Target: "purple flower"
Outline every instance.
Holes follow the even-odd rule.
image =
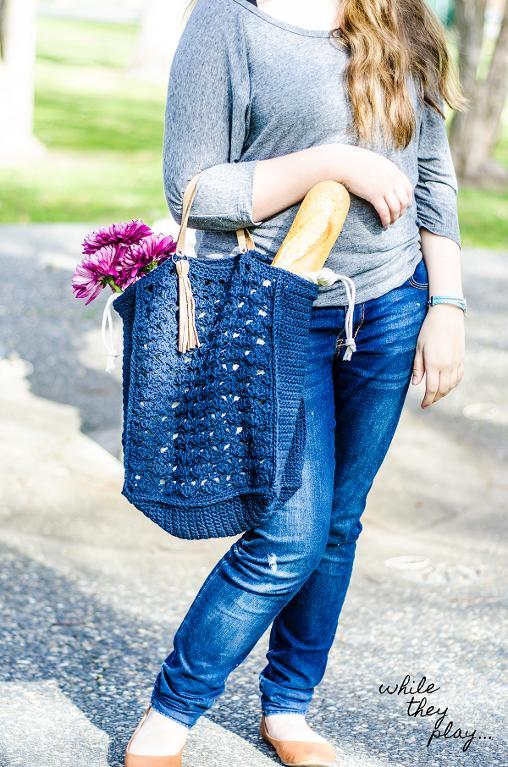
[[[152,235],[152,230],[142,221],[134,218],[131,222],[114,224],[107,227],[102,227],[88,235],[83,242],[83,254],[88,255],[92,254],[107,245],[111,245],[124,244],[129,246],[136,244],[145,237]]]
[[[141,220],[135,219],[128,223],[113,224],[93,232],[84,239],[83,246],[84,257],[75,269],[72,281],[72,288],[76,297],[86,299],[87,305],[98,296],[102,289],[109,285],[112,290],[120,293],[143,275],[147,273],[166,260],[176,251],[176,243],[172,237],[154,233]]]
[[[176,243],[170,235],[166,236],[159,234],[152,234],[131,247],[126,252],[122,260],[122,272],[120,286],[124,288],[136,281],[142,274],[150,271],[154,268],[168,259],[176,250]]]
[[[76,298],[86,298],[86,305],[95,299],[100,292],[109,283],[113,288],[118,287],[121,280],[122,270],[122,262],[128,249],[126,245],[107,245],[87,256],[76,267],[72,281],[72,288]]]

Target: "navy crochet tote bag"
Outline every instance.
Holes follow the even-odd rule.
[[[187,261],[199,345],[187,351],[179,351],[179,315],[182,311],[176,263],[171,258],[127,288],[112,304],[123,320],[123,419],[124,481],[122,493],[133,505],[170,534],[187,539],[233,536],[256,526],[275,505],[288,499],[301,485],[303,451],[305,443],[305,415],[302,391],[306,365],[311,308],[319,286],[284,269],[271,266],[272,257],[257,252],[248,233],[237,233],[243,252],[218,259],[184,257],[185,228],[196,185],[196,176],[186,191],[177,252]]]

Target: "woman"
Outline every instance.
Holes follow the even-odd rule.
[[[323,676],[348,586],[367,495],[393,437],[410,383],[425,381],[422,409],[435,403],[458,385],[463,373],[464,327],[456,199],[457,187],[442,114],[443,105],[461,109],[465,101],[451,69],[442,28],[422,0],[271,0],[256,4],[246,0],[196,0],[179,43],[170,72],[164,139],[164,181],[169,209],[180,223],[183,191],[196,172],[202,171],[188,225],[196,229],[196,252],[210,258],[235,250],[235,229],[249,227],[258,250],[275,254],[308,190],[320,180],[333,179],[347,185],[353,202],[343,231],[326,264],[353,279],[356,287],[351,360],[344,360],[346,296],[342,283],[321,288],[313,306],[310,343],[312,350],[305,382],[307,433],[302,487],[262,525],[239,538],[208,575],[175,635],[174,647],[157,676],[150,703],[126,750],[127,767],[168,767],[179,764],[188,731],[221,693],[230,672],[237,667],[271,624],[267,664],[259,676],[262,709],[261,733],[287,765],[331,765],[334,749],[304,719],[314,690]],[[443,296],[446,303],[427,306],[428,295]]]

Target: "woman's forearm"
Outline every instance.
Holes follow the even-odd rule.
[[[465,323],[463,311],[459,307],[448,304],[438,304],[429,308],[419,334],[413,365],[412,385],[418,385],[425,375],[425,393],[420,406],[425,409],[449,393],[461,381],[464,370],[465,344]],[[447,237],[435,234],[422,227],[420,230],[422,251],[429,278],[429,295],[443,295],[463,297],[461,274],[460,248],[457,242]]]
[[[253,190],[253,217],[256,222],[260,222],[273,215],[301,201],[314,184],[324,180],[338,180],[336,156],[339,153],[335,145],[325,144],[281,156],[258,161],[254,175]]]
[[[450,295],[462,297],[463,293],[461,270],[461,252],[457,243],[451,239],[431,232],[424,228],[420,228],[422,251],[429,278],[429,295]]]
[[[348,144],[331,143],[312,147],[293,153],[258,161],[255,168],[252,187],[252,208],[253,220],[259,223],[285,209],[302,201],[309,190],[320,181],[333,180],[344,184],[354,194],[370,202],[376,210],[383,225],[387,226],[395,221],[411,203],[412,189],[409,179],[393,162],[377,153]]]

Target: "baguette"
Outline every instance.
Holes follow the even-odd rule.
[[[305,196],[289,230],[272,262],[273,265],[298,274],[310,271],[319,271],[324,265],[341,231],[350,206],[350,197],[346,188],[340,183],[330,180],[325,180],[314,185]]]

